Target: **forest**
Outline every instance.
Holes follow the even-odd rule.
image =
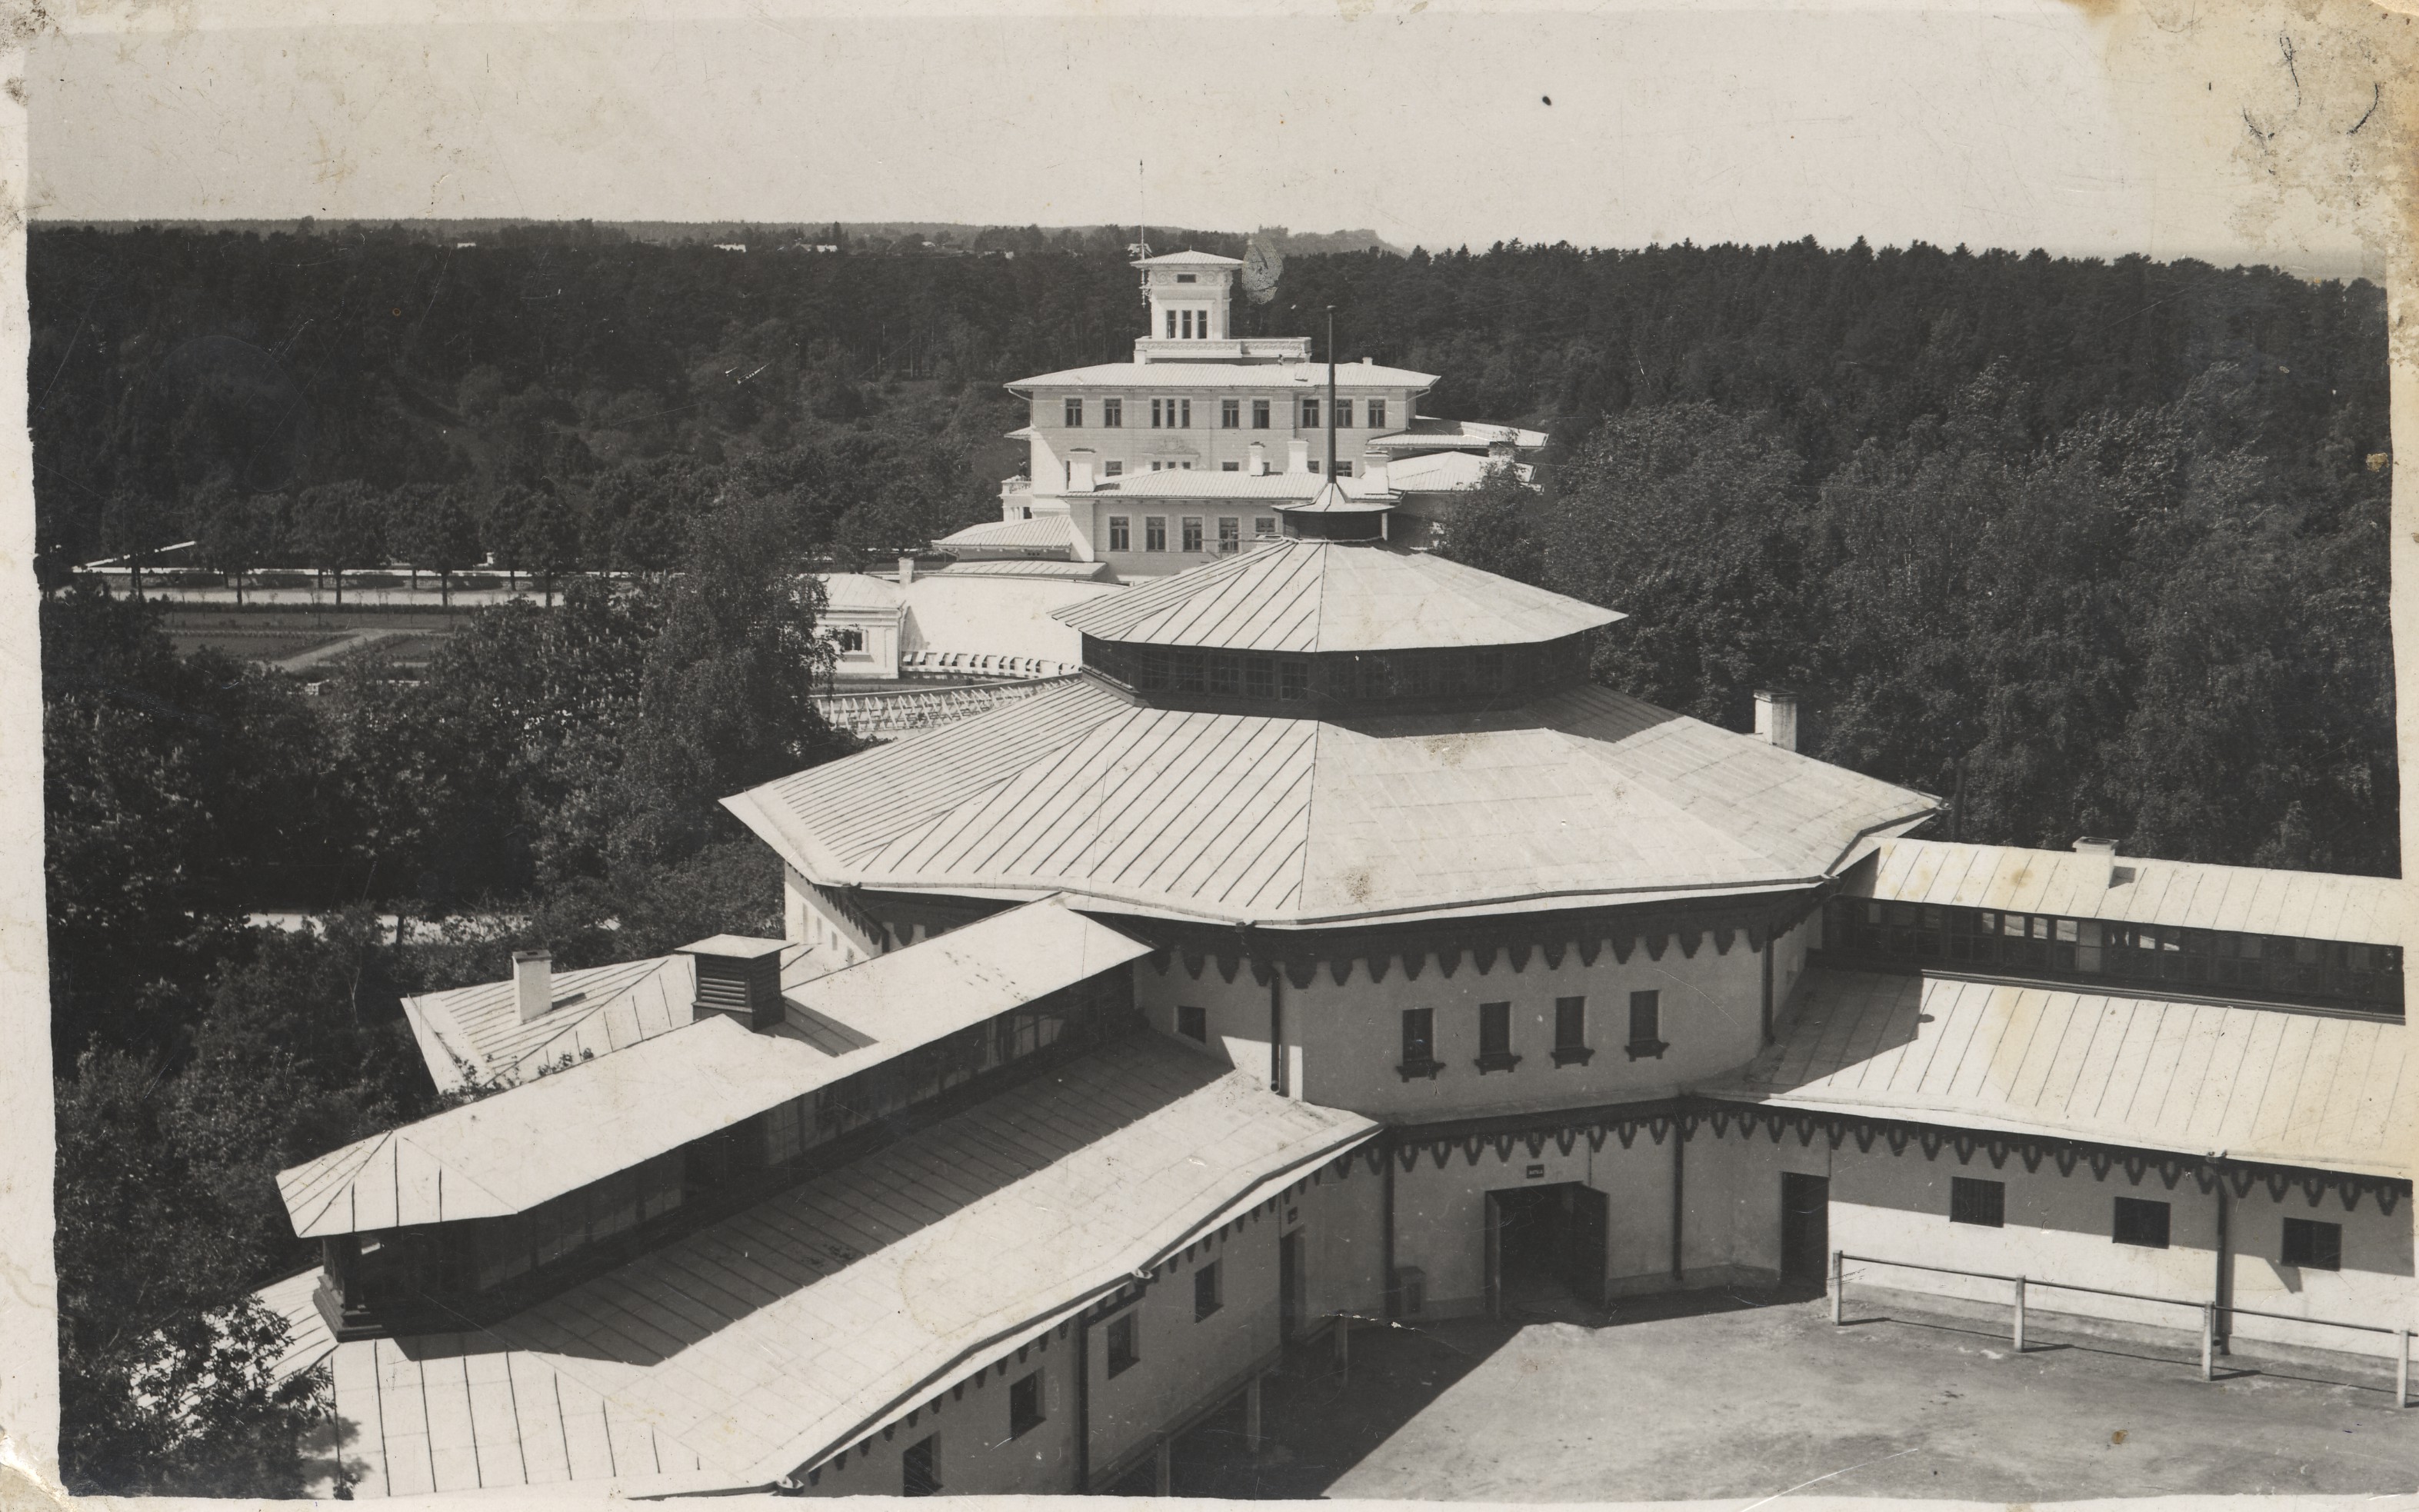
[[[568,964],[653,953],[713,932],[774,932],[778,871],[716,808],[719,795],[855,748],[815,716],[817,590],[802,569],[884,554],[990,515],[1025,415],[1004,381],[1125,354],[1142,312],[1121,237],[997,227],[944,255],[911,247],[740,254],[587,227],[525,227],[466,246],[398,231],[35,230],[29,258],[43,668],[67,1472],[79,1491],[295,1493],[305,1474],[290,1431],[324,1410],[310,1382],[269,1378],[280,1326],[244,1298],[312,1260],[285,1225],[274,1171],[436,1105],[397,1008],[401,994],[502,976],[515,946],[542,943]],[[1806,749],[1950,800],[1945,834],[2057,847],[2099,833],[2136,855],[2392,874],[2398,867],[2386,585],[2385,325],[2381,292],[2261,270],[1806,242],[1779,246],[1291,253],[1271,298],[1238,310],[1246,332],[1313,332],[1333,304],[1341,352],[1441,375],[1423,410],[1548,430],[1541,488],[1484,487],[1447,524],[1446,549],[1467,561],[1625,610],[1596,654],[1600,680],[1739,729],[1756,687],[1793,687],[1809,707]],[[297,682],[211,656],[176,656],[149,603],[68,583],[68,564],[193,539],[208,572],[501,564],[562,579],[560,606],[486,609],[413,680],[360,661],[307,695]],[[299,902],[329,916],[316,933],[245,929],[247,912]],[[1239,253],[1239,234],[1153,233],[1164,245]]]

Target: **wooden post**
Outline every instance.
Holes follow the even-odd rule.
[[[2396,1404],[2398,1410],[2408,1410],[2411,1405],[2409,1387],[2411,1331],[2407,1328],[2396,1330]]]
[[[1163,1498],[1172,1496],[1172,1439],[1163,1435],[1155,1443],[1153,1452],[1155,1479],[1154,1495]]]
[[[2014,1280],[2014,1304],[2012,1338],[2014,1352],[2020,1354],[2026,1351],[2026,1279],[2020,1275]]]
[[[1256,1374],[1248,1381],[1244,1389],[1245,1446],[1248,1454],[1255,1457],[1260,1453],[1262,1442],[1262,1398],[1261,1377]]]
[[[1844,1263],[1844,1251],[1835,1250],[1832,1257],[1831,1276],[1831,1304],[1832,1320],[1836,1327],[1843,1323]]]
[[[2213,1366],[2216,1306],[2212,1304],[2203,1305],[2203,1323],[2201,1344],[2201,1378],[2206,1381],[2213,1381]]]

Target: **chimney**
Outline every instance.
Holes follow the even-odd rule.
[[[782,940],[720,934],[681,948],[677,953],[691,956],[697,982],[691,1021],[700,1021],[717,1014],[728,1015],[750,1029],[767,1029],[780,1023],[784,1016],[779,978],[780,956],[787,944]]]
[[[1249,442],[1247,471],[1249,475],[1262,476],[1268,473],[1268,462],[1265,444],[1259,441]]]
[[[1287,470],[1289,473],[1300,474],[1307,471],[1308,455],[1308,441],[1306,438],[1296,437],[1288,442]]]
[[[1094,473],[1095,466],[1094,454],[1088,449],[1075,449],[1069,454],[1068,471],[1068,491],[1071,493],[1090,493],[1095,489]]]
[[[1782,690],[1758,689],[1755,694],[1754,733],[1780,749],[1794,751],[1797,748],[1797,702],[1795,694]]]
[[[513,955],[514,974],[520,1022],[526,1024],[544,1016],[551,1008],[551,951],[540,949],[516,951]]]
[[[2072,849],[2079,855],[2097,858],[2105,867],[2103,887],[2115,886],[2118,870],[2116,866],[2117,843],[2113,839],[2085,837],[2075,840]]]
[[[898,585],[902,589],[911,585],[915,579],[917,561],[913,555],[902,555],[899,558]]]

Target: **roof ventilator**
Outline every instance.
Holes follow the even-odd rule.
[[[774,1027],[785,1019],[780,986],[780,957],[785,941],[724,934],[682,947],[678,952],[692,958],[696,980],[692,1018],[695,1022],[718,1014],[732,1017],[747,1028],[759,1030]]]

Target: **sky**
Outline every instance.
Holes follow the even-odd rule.
[[[1475,8],[1410,0],[1255,1],[1212,18],[1115,1],[953,15],[929,0],[871,16],[808,3],[731,6],[458,0],[383,24],[287,25],[312,0],[187,0],[114,23],[104,12],[38,42],[28,61],[32,213],[39,219],[523,218],[814,220],[1373,229],[1396,244],[1760,242],[1803,238],[2271,262],[2328,275],[2378,268],[2377,234],[2328,187],[2288,189],[2257,160],[2300,135],[2334,153],[2379,65],[2319,39],[2228,0],[2140,0],[2147,13],[2051,3],[1843,5],[1785,0],[1720,8]]]

